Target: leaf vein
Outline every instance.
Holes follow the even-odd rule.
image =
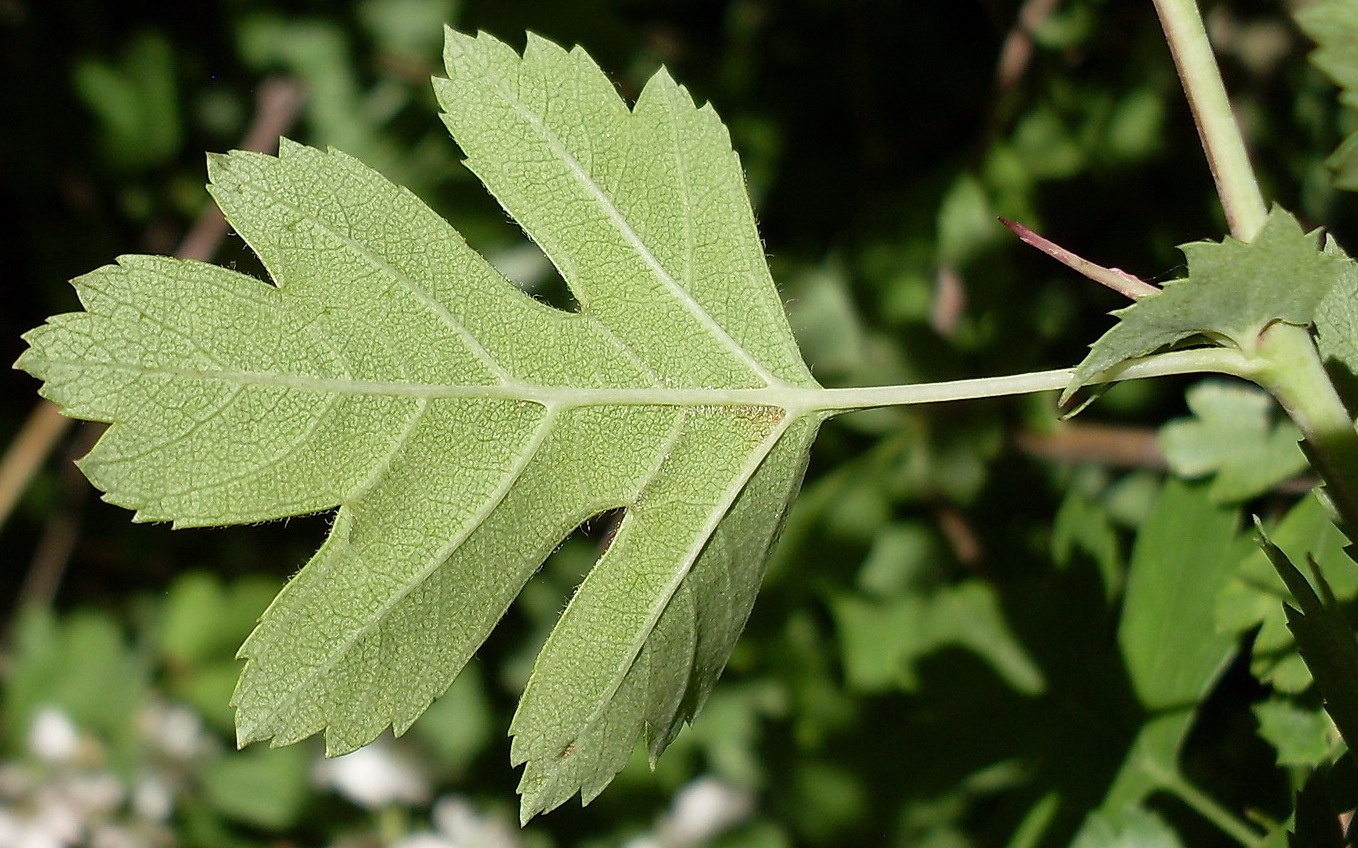
[[[710,514],[707,522],[695,536],[694,543],[679,565],[669,583],[656,598],[649,615],[630,651],[628,661],[622,664],[609,689],[598,699],[596,708],[576,734],[576,738],[586,732],[601,718],[607,720],[608,708],[641,654],[661,617],[718,526],[754,474],[795,420],[792,416],[784,415],[778,424],[749,456],[738,474],[734,477]]]
[[[503,382],[511,382],[511,375],[452,312],[449,308],[435,297],[416,280],[398,269],[377,253],[348,235],[318,219],[308,215],[306,211],[275,195],[271,195],[275,203],[297,215],[302,220],[329,235],[396,281],[400,283],[458,336],[476,358],[480,360],[491,373]]]
[[[728,333],[663,264],[631,225],[613,200],[569,150],[538,114],[507,90],[503,79],[495,79],[494,88],[517,114],[521,116],[540,136],[599,207],[626,244],[679,304],[695,318],[706,333],[721,344],[758,378],[769,386],[780,386],[784,382],[769,371]],[[690,203],[693,199],[685,196],[684,200]],[[628,116],[634,115],[629,109]]]
[[[319,679],[330,672],[373,628],[379,628],[379,638],[386,617],[396,606],[446,561],[494,511],[517,483],[550,433],[557,411],[549,407],[531,435],[521,456],[506,472],[499,487],[463,522],[461,530],[427,560],[426,564],[364,621],[349,637],[338,640],[320,662],[301,678],[289,693],[278,701],[270,712],[271,716],[283,712]]]

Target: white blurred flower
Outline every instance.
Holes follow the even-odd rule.
[[[313,777],[321,784],[332,787],[342,795],[357,804],[370,809],[398,802],[413,806],[427,803],[431,794],[428,777],[415,764],[402,756],[382,739],[348,754],[320,762],[315,769]]]
[[[204,731],[201,717],[191,709],[180,705],[173,705],[161,702],[155,702],[142,711],[139,720],[142,735],[154,749],[174,760],[184,761],[192,759],[211,747],[211,740]]]
[[[139,817],[154,822],[162,822],[168,819],[173,811],[174,801],[173,790],[165,781],[157,777],[145,776],[138,781],[133,791],[131,800],[132,808]]]
[[[40,822],[22,819],[15,815],[0,809],[0,848],[66,848],[69,844],[58,835],[46,830]]]
[[[434,823],[441,836],[445,838],[447,848],[518,848],[521,844],[519,830],[510,823],[493,815],[479,813],[469,799],[461,796],[449,796],[441,799],[435,804],[433,811]]]
[[[88,838],[95,823],[108,820],[118,812],[124,802],[125,792],[117,778],[108,773],[71,770],[67,767],[60,767],[40,779],[34,773],[25,773],[20,767],[6,766],[0,781],[0,848],[67,848],[78,845],[94,845]]]
[[[102,825],[94,830],[89,841],[89,848],[147,848],[147,844],[140,835],[134,833],[124,828],[112,825]]]
[[[733,787],[713,777],[707,776],[692,781],[681,789],[674,799],[669,812],[660,819],[656,829],[657,843],[665,848],[695,848],[706,843],[730,828],[744,821],[752,814],[754,805],[750,791]]]
[[[13,842],[0,842],[6,848],[45,848],[51,846],[62,848],[76,844],[82,834],[83,820],[79,808],[60,792],[45,787],[20,813],[18,807],[10,818],[9,828]]]
[[[407,836],[392,844],[389,848],[456,848],[456,846],[442,837],[432,833],[420,833]]]
[[[111,814],[122,804],[126,796],[125,788],[113,774],[102,772],[67,774],[54,785],[66,800],[83,816]]]
[[[164,769],[154,763],[144,764],[143,776],[133,788],[104,767],[105,755],[98,738],[80,731],[66,714],[52,706],[37,712],[30,725],[26,744],[33,760],[20,763],[0,763],[0,848],[167,848],[176,842],[164,825],[173,812],[174,789]],[[156,740],[147,732],[143,754],[156,754],[161,762],[178,753],[201,750],[196,739],[205,738],[196,716],[185,710],[171,710],[140,716],[143,730],[168,726],[170,732]]]
[[[49,706],[41,709],[34,717],[29,727],[28,742],[29,749],[39,760],[52,764],[60,764],[69,762],[74,759],[79,749],[79,733],[74,724],[65,712],[55,707]]]

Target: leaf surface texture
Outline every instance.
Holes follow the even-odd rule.
[[[626,509],[608,548],[570,602],[537,661],[512,727],[526,818],[580,792],[588,802],[624,764],[639,736],[657,756],[704,701],[744,624],[822,415],[805,407],[806,392],[817,388],[796,348],[764,258],[736,156],[722,122],[661,71],[630,109],[587,55],[531,36],[523,56],[493,38],[447,33],[447,79],[435,82],[445,121],[474,172],[557,266],[580,305],[574,314],[547,307],[511,286],[420,200],[343,153],[283,143],[278,157],[238,152],[210,158],[211,191],[234,228],[263,260],[273,283],[198,262],[130,255],[75,281],[85,311],[58,316],[30,334],[20,366],[47,381],[43,391],[69,414],[113,425],[81,466],[110,501],[136,510],[138,519],[187,526],[251,522],[335,509],[328,540],[274,601],[240,652],[247,661],[235,697],[239,740],[286,744],[323,730],[332,755],[361,747],[389,725],[401,733],[451,682],[546,556],[575,526],[609,509]]]

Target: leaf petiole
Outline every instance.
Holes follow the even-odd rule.
[[[804,409],[837,412],[881,407],[933,403],[1006,396],[1062,389],[1069,385],[1075,370],[1067,368],[1005,376],[908,385],[816,390],[805,390]],[[1094,382],[1110,382],[1195,373],[1218,373],[1252,379],[1257,366],[1237,350],[1224,348],[1195,348],[1169,352],[1132,360],[1101,374]]]

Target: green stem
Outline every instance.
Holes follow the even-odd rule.
[[[1176,773],[1165,773],[1157,771],[1156,778],[1163,789],[1173,794],[1196,812],[1246,848],[1256,848],[1264,843],[1264,838],[1244,821],[1193,784]]]
[[[995,377],[909,385],[807,390],[804,401],[786,405],[807,410],[839,412],[887,406],[911,405],[1004,396],[1062,389],[1074,378],[1073,368]],[[1098,376],[1097,382],[1109,382],[1203,372],[1228,374],[1253,380],[1255,365],[1236,350],[1224,348],[1197,348],[1166,353],[1130,361]]]
[[[1358,542],[1358,437],[1352,420],[1323,367],[1308,329],[1279,323],[1268,329],[1260,349],[1261,372],[1256,380],[1279,400],[1305,435],[1305,447],[1313,465],[1327,483],[1327,492],[1348,536]],[[1240,132],[1235,119],[1195,0],[1154,0],[1183,84],[1233,235],[1249,242],[1262,227],[1267,211]]]
[[[1309,331],[1303,327],[1277,323],[1264,332],[1258,348],[1255,380],[1279,401],[1305,437],[1305,447],[1313,465],[1326,484],[1326,492],[1340,517],[1342,527],[1350,538],[1357,541],[1358,521],[1358,435],[1351,417],[1324,368]]]
[[[1263,224],[1267,210],[1242,137],[1234,116],[1204,24],[1195,0],[1153,0],[1186,93],[1232,234],[1241,241],[1251,241]]]

